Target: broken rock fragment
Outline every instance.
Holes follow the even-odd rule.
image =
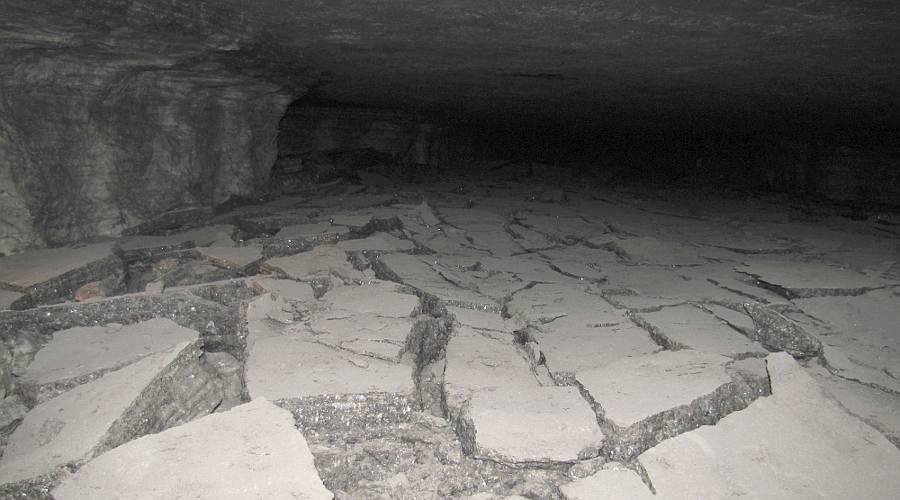
[[[213,411],[223,398],[223,389],[216,373],[201,360],[201,352],[195,343],[182,342],[164,351],[149,356],[38,405],[27,414],[22,423],[13,433],[0,463],[0,484],[15,482],[55,473],[63,466],[72,465],[77,467],[94,456],[145,434],[157,432]]]
[[[715,317],[692,305],[680,305],[663,308],[658,311],[636,314],[633,317],[636,322],[647,328],[658,342],[670,349],[692,348],[700,351],[716,353],[734,358],[750,356],[763,356],[769,353],[760,344],[751,340]]]
[[[795,322],[769,307],[754,303],[745,303],[744,308],[755,324],[754,339],[767,348],[774,351],[785,351],[797,358],[806,358],[818,355],[822,349],[821,341],[807,332]]]
[[[225,412],[204,417],[193,422],[133,441],[94,459],[52,491],[58,500],[92,498],[120,499],[145,498],[287,499],[294,498],[327,500],[334,497],[323,484],[316,470],[313,457],[302,434],[294,428],[294,420],[290,413],[263,399],[258,399]]]
[[[157,318],[131,325],[111,324],[103,326],[77,327],[56,332],[46,346],[39,350],[31,363],[20,375],[20,380],[36,388],[38,401],[44,400],[72,387],[99,377],[108,372],[130,364],[146,356],[164,351],[179,343],[197,341],[199,332],[182,327],[167,318]]]
[[[763,392],[754,383],[764,384],[764,380],[755,380],[749,375],[733,380],[727,369],[730,359],[724,356],[685,349],[677,351],[664,351],[654,354],[621,360],[595,369],[582,371],[576,374],[577,381],[589,395],[613,436],[607,453],[615,459],[627,460],[662,440],[705,424],[711,424],[730,412],[744,408]]]

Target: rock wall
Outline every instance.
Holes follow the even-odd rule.
[[[170,209],[194,205],[215,205],[234,195],[252,195],[264,188],[276,153],[277,123],[291,99],[276,86],[238,73],[216,63],[191,63],[213,47],[189,39],[183,43],[126,33],[88,41],[82,26],[29,25],[0,22],[0,131],[0,252],[8,254],[30,247],[53,246],[101,235],[112,235]]]

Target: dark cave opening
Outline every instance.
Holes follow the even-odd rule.
[[[893,211],[900,205],[900,145],[900,132],[874,127],[849,129],[838,122],[828,122],[825,114],[787,109],[782,114],[686,109],[677,114],[660,112],[658,121],[646,119],[623,121],[624,112],[590,108],[582,110],[563,109],[553,116],[525,106],[479,113],[382,107],[323,99],[314,91],[290,104],[279,125],[278,156],[272,171],[272,192],[305,192],[318,185],[344,180],[365,184],[426,184],[437,175],[481,176],[498,169],[518,171],[532,182],[557,184],[575,182],[669,185],[789,197],[797,200],[834,203],[855,211]]]

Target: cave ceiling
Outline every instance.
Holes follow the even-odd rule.
[[[171,47],[178,35],[198,42],[192,57],[207,64],[230,64],[293,89],[297,96],[307,90],[321,99],[460,115],[482,114],[496,117],[550,119],[618,125],[676,127],[686,123],[759,121],[790,126],[896,129],[900,123],[900,3],[878,0],[784,0],[496,1],[218,0],[214,2],[171,0],[125,0],[38,1],[0,0],[6,12],[5,31],[52,30],[47,24],[65,18],[68,26],[83,23],[79,44],[134,45],[141,36],[156,36]]]

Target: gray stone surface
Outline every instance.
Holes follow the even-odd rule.
[[[806,313],[827,323],[831,331],[821,338],[824,358],[829,367],[842,377],[874,385],[895,393],[900,393],[900,337],[897,333],[900,322],[900,297],[887,290],[878,290],[858,296],[844,297],[817,297],[795,300],[796,304]]]
[[[264,264],[264,268],[269,269],[296,280],[305,281],[334,277],[345,283],[364,280],[364,275],[353,267],[348,261],[346,252],[333,245],[320,245],[308,251],[285,257],[280,257],[267,260]]]
[[[603,469],[590,476],[560,486],[560,490],[565,500],[653,500],[655,496],[637,473],[618,462],[610,462],[603,467]]]
[[[182,327],[168,319],[155,318],[147,321],[130,325],[113,324],[93,327],[78,327],[55,332],[48,344],[39,350],[30,365],[19,375],[25,383],[39,385],[51,384],[93,375],[100,375],[107,371],[117,369],[147,356],[167,350],[177,344],[197,341],[199,332]]]
[[[413,250],[415,246],[411,241],[401,239],[391,234],[380,232],[374,234],[365,238],[341,241],[337,244],[338,248],[348,252],[355,251],[397,252],[405,252]]]
[[[845,295],[855,295],[871,289],[883,287],[885,283],[879,279],[844,267],[784,260],[759,260],[735,269],[738,271],[753,277],[763,284],[772,288],[789,298],[804,298],[816,296]]]
[[[574,387],[539,387],[530,389],[518,388],[501,388],[476,392],[461,418],[460,438],[465,450],[474,456],[509,463],[570,463],[580,459],[593,457],[598,454],[604,437],[591,408]]]
[[[694,400],[708,395],[731,380],[724,368],[729,359],[720,355],[688,350],[666,351],[644,356],[624,359],[599,368],[579,372],[576,377],[579,382],[603,409],[604,417],[619,427],[626,428],[654,415],[676,407],[689,404]]]
[[[411,366],[397,362],[383,360],[344,349],[319,343],[313,333],[298,327],[283,331],[251,331],[245,378],[249,395],[254,398],[262,397],[272,400],[329,394],[358,394],[376,392],[411,394],[415,388]],[[360,351],[364,351],[363,346],[358,346]]]
[[[884,499],[894,498],[900,489],[900,451],[874,429],[852,416],[836,402],[823,394],[820,387],[785,352],[768,356],[768,370],[772,380],[772,396],[758,400],[745,410],[728,416],[714,426],[703,427],[662,443],[641,455],[639,459],[660,498],[861,498]]]
[[[539,386],[528,362],[516,349],[512,338],[495,338],[483,334],[467,326],[461,326],[454,334],[447,346],[443,385],[444,400],[452,417],[457,418],[461,409],[471,398],[473,394],[483,390],[524,388],[535,388]]]
[[[731,357],[763,356],[769,353],[760,344],[751,340],[711,314],[691,305],[674,306],[655,311],[634,315],[636,321],[647,328],[656,337],[658,342],[670,349],[691,348],[697,350],[719,354]]]
[[[111,499],[148,498],[293,499],[330,499],[334,496],[325,488],[315,468],[313,457],[302,434],[294,428],[294,420],[290,414],[262,398],[219,414],[211,415],[187,424],[150,436],[138,439],[100,456],[90,462],[52,491],[53,496],[58,499],[106,498]]]

